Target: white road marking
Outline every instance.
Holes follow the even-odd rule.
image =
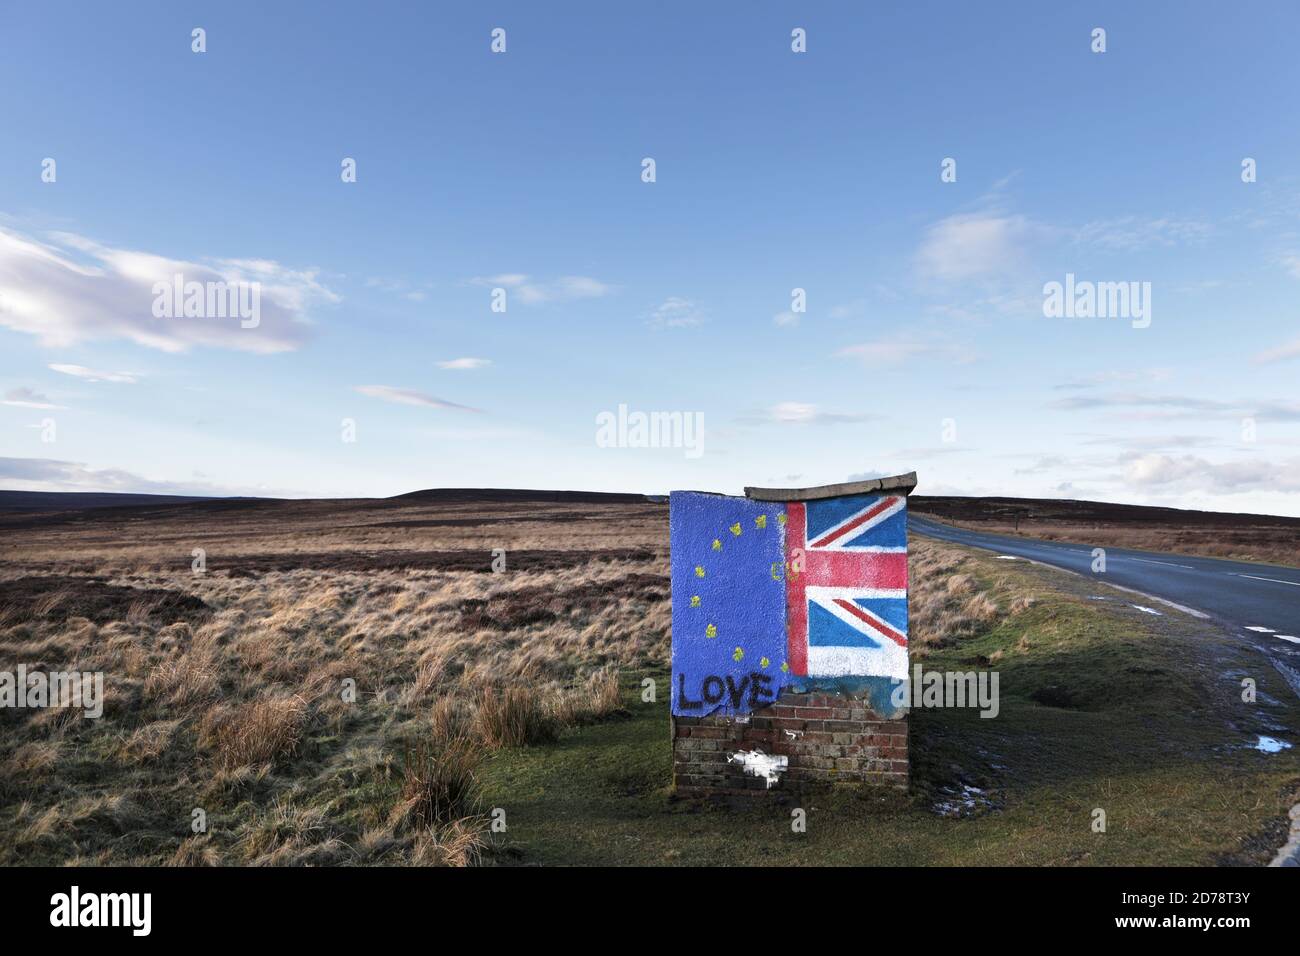
[[[1156,560],[1138,558],[1134,557],[1132,560],[1148,563],[1152,563],[1187,569],[1195,569],[1194,566],[1191,566]],[[1126,556],[1120,555],[1121,558]]]
[[[1288,584],[1294,586],[1300,586],[1300,582],[1291,581],[1238,573],[1232,572],[1228,572],[1236,576],[1277,583]]]
[[[1275,633],[1275,630],[1267,627],[1259,626],[1246,626],[1245,629],[1259,633]]]

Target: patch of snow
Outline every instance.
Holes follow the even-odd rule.
[[[1019,560],[1019,558],[1015,556],[1005,555],[998,555],[998,560],[1008,560],[1012,561]]]
[[[1288,635],[1276,634],[1274,636],[1282,640],[1297,644],[1300,644],[1300,637]]]
[[[1261,626],[1246,626],[1245,629],[1251,631],[1259,633],[1275,633],[1274,629]]]
[[[1140,605],[1132,604],[1130,606],[1144,613],[1145,613],[1157,616],[1163,616],[1159,611]]]
[[[1262,752],[1269,753],[1278,753],[1293,746],[1288,742],[1270,736],[1258,735],[1258,743],[1252,748]]]

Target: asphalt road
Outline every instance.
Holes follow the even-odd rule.
[[[1093,573],[1092,545],[1046,541],[981,532],[953,527],[921,516],[909,515],[909,532],[996,552],[1000,555],[1029,559],[1080,573],[1104,583],[1129,588],[1197,612],[1263,639],[1258,643],[1282,650],[1300,651],[1300,570],[1254,563],[1140,551],[1110,547],[1105,548],[1105,573]],[[1163,612],[1168,609],[1133,594],[1132,604]]]

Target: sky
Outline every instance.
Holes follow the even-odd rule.
[[[812,485],[916,470],[919,493],[1059,497],[1300,516],[1300,128],[1294,108],[1300,7],[1283,3],[743,3],[0,3],[0,489],[377,497],[432,487],[529,487],[648,492]],[[222,315],[159,315],[159,286],[175,277],[257,291],[257,325]],[[1129,312],[1101,317],[1049,314],[1047,288],[1068,278],[1133,290]],[[620,409],[702,425],[666,447],[639,447],[637,432],[601,429]]]

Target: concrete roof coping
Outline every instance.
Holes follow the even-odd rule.
[[[907,496],[917,485],[916,471],[904,474],[861,481],[794,489],[784,489],[745,487],[745,496],[753,500],[770,501],[798,501],[815,500],[877,492],[896,492]]]

